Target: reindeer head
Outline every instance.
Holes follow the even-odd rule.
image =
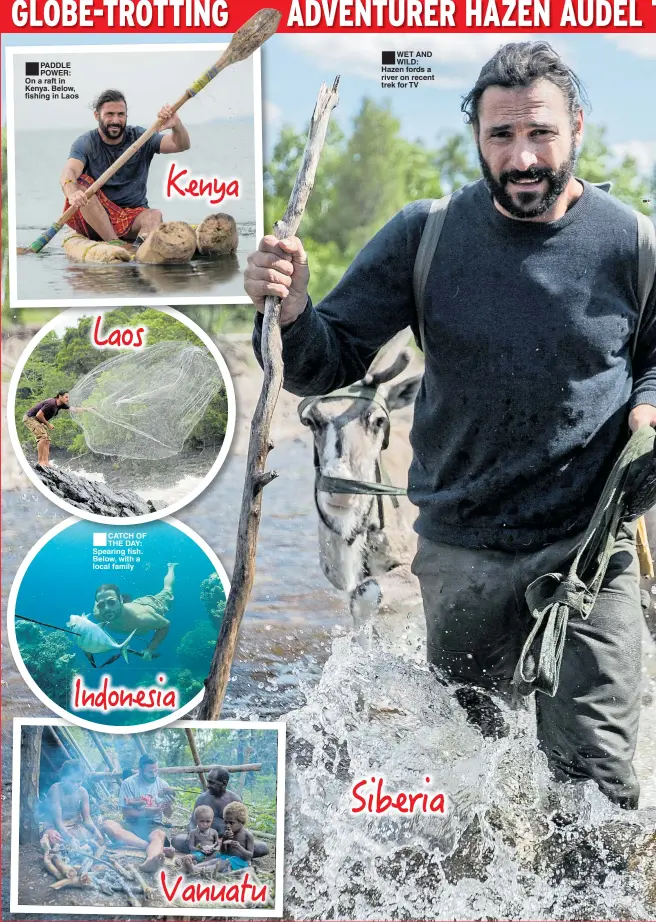
[[[409,349],[401,349],[389,363],[389,349],[374,360],[362,382],[321,397],[307,398],[298,407],[300,421],[312,430],[314,438],[315,464],[321,476],[368,483],[381,482],[381,455],[389,441],[391,412],[409,405],[414,401],[421,381],[421,374],[393,384],[389,383],[406,368],[411,358]],[[319,512],[327,527],[349,541],[366,528],[377,497],[371,495],[340,492],[325,492],[318,488],[316,497]]]

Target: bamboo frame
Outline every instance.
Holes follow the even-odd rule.
[[[228,766],[218,764],[210,765],[201,765],[181,766],[163,767],[158,769],[158,775],[175,775],[189,773],[197,774],[201,772],[205,773],[210,771],[215,768],[223,768],[231,774],[241,772],[256,771],[260,771],[262,767],[262,763]],[[88,776],[90,780],[98,781],[107,780],[122,779],[122,772],[118,771],[106,772],[94,772]]]
[[[195,742],[192,728],[185,728],[185,731],[192,756],[196,765],[200,766],[201,762]],[[207,790],[207,783],[205,775],[203,771],[199,770],[198,774],[203,790]]]

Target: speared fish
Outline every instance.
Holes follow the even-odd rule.
[[[118,650],[119,652],[114,658],[107,661],[104,665],[108,665],[122,655],[127,664],[128,661],[128,651],[127,646],[137,630],[131,633],[124,642],[120,644],[116,643],[102,627],[89,619],[87,615],[71,615],[66,627],[74,628],[79,637],[75,642],[85,655],[93,667],[96,667],[94,654]]]

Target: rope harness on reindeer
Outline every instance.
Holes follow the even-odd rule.
[[[399,507],[398,496],[407,495],[407,489],[391,485],[381,457],[375,463],[375,482],[327,476],[322,473],[316,444],[314,444],[315,490],[315,503],[319,515],[324,524],[329,527],[316,500],[316,495],[319,491],[337,494],[368,495],[376,497],[380,531],[385,527],[383,500],[385,496],[390,496],[394,509]],[[338,389],[326,395],[306,397],[299,405],[297,411],[301,420],[305,410],[316,403],[347,398],[364,400],[374,403],[384,411],[388,421],[388,427],[381,451],[385,450],[389,443],[389,431],[390,411],[384,395],[377,386],[368,386],[359,382],[350,386]]]
[[[593,609],[612,555],[619,528],[623,523],[637,519],[656,504],[656,467],[654,453],[656,431],[646,425],[634,433],[612,470],[570,568],[566,574],[552,573],[543,575],[530,584],[526,592],[526,601],[535,623],[523,647],[512,681],[519,693],[526,696],[537,690],[552,697],[556,694],[569,618],[575,614],[586,620]],[[397,497],[408,493],[405,489],[391,485],[381,458],[376,461],[376,482],[327,476],[322,473],[316,442],[314,446],[315,502],[320,519],[329,527],[317,502],[317,492],[373,496],[377,500],[379,529],[385,526],[383,499],[388,495],[396,509],[399,505]],[[389,422],[389,406],[377,387],[357,383],[324,395],[305,398],[298,406],[300,418],[307,408],[320,401],[350,398],[376,403],[385,413]],[[386,450],[389,442],[389,428],[381,449]]]

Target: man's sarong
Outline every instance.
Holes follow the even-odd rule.
[[[124,237],[129,231],[135,219],[139,214],[147,209],[143,207],[129,208],[118,205],[111,201],[100,189],[95,194],[106,212],[118,239]],[[78,233],[92,240],[100,240],[99,235],[87,224],[79,209],[66,224]],[[86,174],[81,174],[76,182],[81,187],[85,189],[94,183],[93,178]],[[66,198],[64,211],[70,206],[70,202]]]

